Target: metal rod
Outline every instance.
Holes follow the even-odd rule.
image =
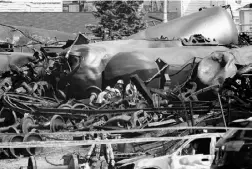
[[[194,126],[194,116],[193,118],[194,114],[193,111],[193,106],[191,101],[190,103],[190,107],[191,121],[191,126]],[[195,133],[194,129],[193,132],[194,133]]]
[[[232,99],[228,98],[228,106],[227,110],[228,114],[228,125],[231,121],[231,100]]]
[[[222,104],[219,92],[218,91],[218,95],[217,93],[219,102],[220,105],[223,118],[224,125],[226,129],[227,132],[227,126],[224,113],[222,106]]]
[[[189,117],[188,119],[188,114],[185,103],[183,99],[181,99],[182,104],[185,112],[186,121],[188,125],[189,126],[190,126]],[[182,95],[181,88],[179,88],[179,92],[181,96]]]

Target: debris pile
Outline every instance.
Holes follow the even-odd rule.
[[[137,129],[171,126],[178,124],[194,125],[199,117],[204,116],[212,109],[208,106],[213,106],[211,102],[184,102],[189,100],[182,96],[183,93],[176,97],[169,90],[148,88],[142,80],[136,75],[131,76],[129,84],[125,85],[123,80],[118,80],[114,87],[106,87],[104,91],[96,87],[92,88],[89,99],[82,100],[68,99],[65,93],[57,89],[57,84],[53,83],[60,72],[65,73],[58,70],[62,67],[63,57],[51,58],[44,53],[43,47],[40,51],[34,53],[34,60],[21,67],[14,65],[10,65],[10,70],[2,73],[1,92],[2,108],[0,114],[0,129],[1,133],[16,133],[18,136],[23,137],[30,133],[40,133],[40,131],[48,131],[52,132],[65,131],[73,131],[112,130]],[[39,137],[33,137],[34,140],[43,140]],[[156,134],[159,136],[166,135],[164,134]],[[183,102],[178,100],[182,98]],[[130,137],[125,135],[124,137]]]
[[[224,11],[222,18],[232,30],[228,33],[230,38],[221,39],[222,45],[215,39],[206,38],[200,34],[191,35],[189,39],[171,41],[167,38],[161,37],[161,41],[145,41],[129,40],[113,42],[100,42],[95,45],[89,44],[89,40],[79,34],[75,40],[63,46],[44,46],[34,52],[32,57],[27,56],[25,64],[20,65],[8,60],[12,57],[12,52],[0,52],[8,62],[6,68],[1,68],[0,95],[1,102],[0,109],[0,139],[2,143],[19,142],[47,141],[51,139],[68,141],[77,140],[98,140],[135,138],[134,139],[157,137],[178,136],[182,137],[191,134],[202,133],[202,130],[178,129],[161,130],[160,128],[198,126],[222,126],[227,127],[233,119],[246,117],[251,107],[252,95],[251,80],[251,56],[252,50],[250,46],[240,48],[229,43],[237,41],[236,30]],[[165,155],[164,146],[169,151],[181,146],[185,141],[174,141],[119,144],[115,147],[108,145],[93,144],[85,158],[71,154],[65,156],[62,168],[86,168],[97,165],[113,168],[117,165],[116,162],[132,157],[150,155]],[[28,147],[30,148],[1,148],[0,153],[9,158],[17,158],[21,156],[29,156],[28,168],[39,168],[34,156],[42,152],[42,148]],[[50,137],[52,133],[72,133],[87,131],[105,131],[116,131],[120,134],[98,135],[73,135],[63,138]],[[205,13],[206,16],[213,15],[218,18],[216,12],[223,13],[216,8]],[[211,146],[215,145],[218,135],[210,138]],[[122,59],[126,58],[131,61],[126,66]],[[5,43],[3,50],[12,48]],[[112,75],[108,78],[104,76],[105,73]],[[146,129],[157,129],[150,131],[142,132]],[[192,15],[191,19],[195,19],[197,15]],[[136,130],[132,133],[122,132]],[[82,96],[80,99],[73,96]],[[193,27],[189,30],[195,32]],[[219,24],[208,24],[214,26]],[[169,52],[170,57],[166,56]]]

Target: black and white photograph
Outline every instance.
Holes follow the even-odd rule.
[[[0,169],[252,169],[252,46],[252,0],[84,0],[0,0]]]

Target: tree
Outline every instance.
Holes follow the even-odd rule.
[[[104,32],[104,30],[108,30],[110,36],[116,36],[120,37],[125,36],[129,36],[145,28],[146,28],[146,24],[144,20],[143,21],[144,14],[143,12],[139,10],[139,8],[143,3],[143,1],[96,1],[95,0],[94,5],[97,9],[93,13],[95,17],[100,19],[99,23],[101,26],[93,31],[95,33],[99,36],[103,36]]]

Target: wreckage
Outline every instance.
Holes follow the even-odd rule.
[[[218,25],[216,24],[211,24],[215,20],[211,18],[217,18],[218,22],[221,20],[228,23],[228,29],[218,28],[219,34],[213,35],[212,39],[207,39],[201,36],[184,37],[189,39],[187,43],[183,40],[178,43],[178,40],[172,41],[174,37],[168,36],[168,40],[160,40],[159,44],[154,40],[145,39],[145,43],[142,43],[143,40],[124,40],[107,42],[103,42],[85,45],[76,45],[72,47],[68,58],[75,61],[70,61],[73,65],[73,69],[75,68],[79,57],[83,57],[80,68],[71,78],[70,92],[73,94],[72,97],[81,97],[74,93],[76,88],[81,89],[77,92],[85,96],[85,89],[93,85],[104,89],[108,84],[102,84],[101,79],[114,83],[126,73],[132,76],[132,72],[137,72],[136,68],[150,73],[139,77],[143,80],[150,78],[160,69],[154,61],[159,58],[169,65],[168,74],[172,74],[184,66],[193,62],[194,58],[197,58],[196,63],[202,58],[210,54],[215,51],[224,51],[229,49],[228,44],[237,44],[238,34],[234,24],[230,16],[224,9],[218,8],[212,8],[186,17],[185,19],[190,18],[191,21],[198,21],[198,15],[200,15],[206,22],[209,17],[209,25]],[[181,18],[169,23],[163,25],[163,29],[171,24],[177,27],[183,22],[184,18]],[[135,66],[116,61],[126,57],[129,58],[127,62],[131,63],[135,63]],[[216,27],[206,29],[210,32],[216,32]],[[198,25],[191,28],[200,29],[202,25]],[[184,36],[178,34],[177,38],[183,38]],[[123,80],[128,82],[130,78],[124,78]],[[105,68],[104,77],[102,77],[102,73]],[[216,13],[221,13],[217,17]],[[225,34],[228,36],[218,36]],[[176,78],[171,81],[177,81]],[[155,85],[154,87],[159,87],[159,85]],[[147,29],[153,30],[153,28],[149,28]],[[199,33],[203,33],[200,30]]]
[[[116,80],[126,74],[130,75],[126,78],[125,76],[123,79],[127,83],[129,80],[129,76],[138,71],[148,72],[139,77],[143,80],[146,80],[151,77],[160,70],[160,69],[155,62],[158,58],[169,65],[168,74],[173,74],[187,64],[197,63],[202,58],[210,54],[215,51],[224,51],[229,49],[224,45],[237,44],[238,34],[234,24],[230,16],[224,9],[218,8],[213,8],[188,16],[172,21],[172,23],[162,24],[159,27],[163,29],[172,25],[175,27],[184,27],[180,24],[188,20],[192,22],[199,22],[199,17],[204,18],[204,22],[201,24],[194,24],[189,30],[198,31],[195,33],[202,33],[203,37],[199,36],[193,36],[189,39],[189,36],[182,35],[178,34],[176,38],[188,38],[188,43],[183,40],[177,40],[173,41],[171,36],[167,35],[168,40],[155,41],[151,40],[125,40],[106,42],[102,42],[84,45],[76,43],[71,47],[71,52],[69,53],[68,60],[70,66],[69,69],[77,72],[73,73],[69,73],[68,77],[64,77],[58,84],[62,84],[59,87],[62,91],[65,85],[62,87],[63,82],[69,82],[69,97],[81,99],[89,97],[87,91],[90,87],[95,86],[104,89],[108,85],[115,84]],[[221,27],[216,31],[216,27],[209,27],[206,29],[200,25],[207,23],[207,25],[219,25],[214,22],[217,21],[227,23],[228,28]],[[128,59],[128,62],[135,63],[135,66],[126,67],[130,65],[125,63],[116,61],[124,57],[124,55],[133,59]],[[172,82],[176,81],[180,84],[186,77],[181,77],[182,73],[172,78]],[[203,30],[215,33],[214,35],[204,34]],[[149,85],[155,87],[163,88],[159,84],[152,82],[157,85]],[[153,34],[153,28],[148,28],[149,34]],[[69,48],[64,52],[60,55],[64,57]],[[111,82],[111,84],[105,84],[106,81]],[[165,33],[162,35],[166,36],[165,31],[158,31]],[[196,32],[188,32],[192,35]],[[212,39],[203,38],[205,37],[211,37]],[[184,70],[188,72],[188,67]],[[141,63],[142,59],[146,62]],[[104,70],[104,76],[101,75]],[[159,37],[159,35],[155,35],[155,37]],[[165,55],[169,52],[169,56]],[[197,57],[197,61],[193,59]],[[172,58],[178,58],[175,60]],[[185,73],[186,76],[189,73]]]
[[[158,137],[178,133],[173,131],[160,131],[141,133],[142,129],[159,127],[216,125],[219,123],[226,127],[232,118],[231,114],[235,107],[229,107],[237,103],[248,109],[251,108],[250,85],[250,46],[238,47],[238,33],[230,16],[224,9],[215,7],[157,26],[159,32],[153,27],[130,37],[126,40],[106,41],[88,44],[89,39],[80,34],[73,40],[61,46],[43,46],[38,50],[34,47],[35,53],[1,52],[1,75],[0,92],[2,101],[0,115],[0,133],[13,133],[13,135],[22,136],[14,139],[10,137],[1,138],[3,144],[14,141],[42,141],[40,130],[53,132],[64,131],[70,132],[100,130],[123,130],[140,129],[135,137],[139,138],[148,137]],[[28,149],[24,152],[16,153],[13,148],[8,149],[4,147],[1,152],[10,157],[16,157],[23,153],[33,155],[40,151],[36,148]],[[134,149],[138,148],[140,154],[152,151],[156,152],[156,148],[149,150],[150,145],[135,144]],[[117,151],[125,153],[133,153],[126,145]],[[182,136],[190,134],[190,130],[186,130],[177,135]],[[208,96],[207,91],[211,91],[212,97],[207,97],[208,101],[201,101]],[[125,138],[132,137],[132,135],[122,133],[121,136]],[[96,139],[92,136],[85,136],[86,139]],[[219,23],[226,23],[224,27],[219,27]],[[231,119],[225,121],[227,116]],[[172,147],[169,142],[167,147]],[[189,21],[194,24],[188,25]],[[147,148],[142,150],[143,145]]]

